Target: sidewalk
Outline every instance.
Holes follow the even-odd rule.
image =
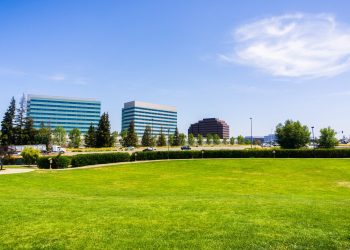
[[[34,169],[30,169],[26,168],[28,169],[12,168],[6,168],[8,169],[4,168],[6,169],[0,171],[0,175],[9,174],[14,174],[25,173],[30,172],[36,170]]]

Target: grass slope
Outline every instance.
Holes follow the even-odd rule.
[[[210,249],[244,248],[253,249],[262,248],[285,249],[350,249],[350,160],[305,159],[235,159],[233,160],[191,160],[129,164],[110,167],[69,171],[38,171],[25,174],[0,176],[0,249],[26,248],[75,249],[175,248]]]

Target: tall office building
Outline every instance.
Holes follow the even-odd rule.
[[[196,123],[192,124],[188,130],[188,134],[192,134],[196,137],[200,134],[204,137],[206,137],[208,133],[209,134],[218,134],[221,139],[225,138],[229,138],[229,126],[225,121],[214,118],[208,118],[200,121]]]
[[[42,122],[46,126],[50,125],[53,129],[58,126],[63,127],[68,132],[77,127],[82,133],[86,133],[91,123],[96,127],[98,124],[100,118],[101,108],[101,102],[93,99],[68,98],[66,97],[56,97],[37,95],[28,95],[27,100],[27,104],[28,116],[32,118],[34,122],[34,128],[39,129]]]
[[[135,125],[135,130],[138,136],[142,136],[147,125],[151,127],[152,134],[156,135],[160,134],[161,129],[163,129],[163,133],[167,134],[169,128],[169,133],[173,134],[177,126],[177,111],[175,107],[148,103],[136,101],[132,101],[124,104],[124,108],[122,110],[122,131],[127,130],[131,122],[134,121]]]

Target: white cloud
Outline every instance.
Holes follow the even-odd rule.
[[[263,19],[240,26],[234,32],[235,47],[233,52],[228,54],[218,55],[222,61],[230,63],[239,63],[258,68],[275,76],[292,77],[320,77],[337,75],[346,71],[350,70],[350,26],[339,23],[335,20],[335,17],[329,14],[318,14],[316,15],[297,13]]]
[[[53,75],[52,75],[44,77],[45,79],[55,81],[64,81],[66,78],[67,77],[63,74],[55,74]]]

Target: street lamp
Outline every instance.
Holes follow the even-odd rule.
[[[169,128],[167,129],[168,135],[168,144],[167,142],[168,146],[168,159],[169,161],[169,157],[170,143],[170,129]]]
[[[204,150],[201,150],[202,156],[202,158],[203,160]]]
[[[253,118],[252,117],[250,118],[251,124],[251,149],[253,146],[253,127],[252,122]]]
[[[313,142],[313,149],[315,149],[315,141],[314,130],[314,126],[310,127],[312,128]]]

